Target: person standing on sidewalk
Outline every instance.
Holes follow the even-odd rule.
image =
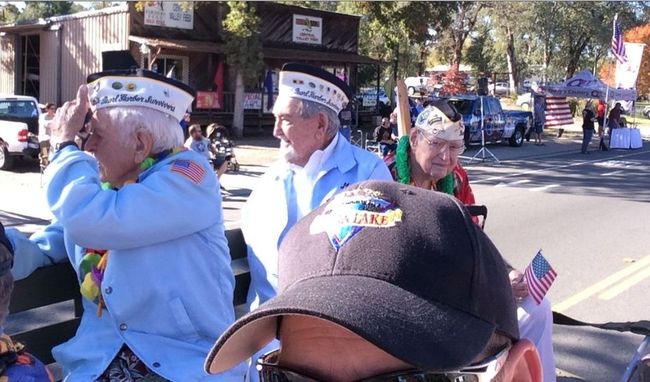
[[[598,135],[600,139],[599,145],[599,149],[606,151],[607,147],[605,143],[604,134],[605,131],[604,120],[606,110],[606,106],[604,100],[599,100],[598,103],[596,115],[597,115],[598,129]]]
[[[596,116],[593,110],[593,104],[589,100],[585,106],[582,112],[583,122],[582,126],[583,132],[583,140],[581,150],[581,154],[588,154],[587,150],[589,143],[592,138],[594,131],[594,121],[596,120]]]

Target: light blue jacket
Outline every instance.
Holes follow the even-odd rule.
[[[204,359],[216,339],[234,320],[233,297],[234,279],[230,266],[230,258],[225,234],[218,181],[206,159],[189,150],[166,158],[140,174],[138,183],[126,185],[119,190],[101,190],[96,160],[73,147],[67,147],[54,156],[48,170],[47,201],[57,220],[43,231],[34,235],[28,240],[18,232],[10,229],[9,236],[16,251],[13,274],[22,279],[38,267],[65,260],[66,254],[77,271],[85,248],[109,249],[109,258],[102,285],[102,294],[107,307],[101,318],[96,315],[97,305],[83,298],[84,313],[76,336],[53,350],[54,357],[64,368],[65,381],[91,381],[104,371],[124,343],[154,372],[172,381],[242,381],[244,372],[243,365],[217,376],[208,376],[203,369]],[[174,162],[180,159],[186,160],[203,169],[204,174],[198,183],[173,169]]]
[[[284,185],[289,165],[283,161],[278,161],[261,178],[256,188],[247,201],[242,212],[242,229],[248,248],[248,260],[251,273],[251,282],[247,298],[247,302],[251,310],[276,295],[278,282],[278,250],[290,213],[295,215],[296,211],[289,211]],[[376,155],[353,145],[340,135],[333,152],[321,167],[312,194],[310,206],[311,210],[316,208],[349,185],[362,181],[372,179],[392,181],[391,174],[381,159]]]

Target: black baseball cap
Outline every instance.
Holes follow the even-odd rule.
[[[495,331],[516,341],[519,336],[515,302],[504,262],[499,252],[488,238],[472,220],[465,207],[449,195],[394,182],[368,181],[353,185],[299,221],[289,232],[281,244],[279,255],[279,292],[277,296],[236,321],[218,340],[206,359],[205,368],[210,373],[222,372],[245,360],[275,338],[278,328],[278,317],[288,315],[308,315],[341,325],[397,358],[423,370],[442,371],[456,370],[470,364],[486,347]]]

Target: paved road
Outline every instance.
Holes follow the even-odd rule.
[[[466,165],[477,201],[489,207],[486,231],[506,258],[515,266],[524,268],[540,247],[559,275],[549,294],[555,310],[585,321],[596,322],[650,320],[650,305],[646,294],[650,287],[650,233],[650,150],[647,143],[644,149],[630,151],[616,150],[580,155],[578,140],[562,139],[542,147],[528,146],[519,150],[503,147],[490,148],[501,164],[477,162]],[[637,336],[608,333],[598,330],[579,329],[554,326],[555,349],[561,374],[590,381],[615,381],[620,376],[641,338]],[[466,156],[476,154],[473,149]]]
[[[489,146],[489,150],[500,159],[500,163],[476,161],[469,163],[469,158],[477,153],[478,148],[470,148],[463,157],[477,200],[489,207],[486,230],[502,253],[514,266],[523,268],[540,248],[560,275],[549,294],[555,309],[580,319],[596,322],[650,319],[650,305],[643,292],[650,290],[650,235],[647,228],[650,217],[650,145],[640,150],[599,152],[583,155],[579,153],[579,142],[573,138],[547,139],[545,147],[526,144],[521,148],[502,146]],[[639,336],[554,326],[554,341],[561,380],[614,381],[622,374],[625,365],[640,340]],[[0,220],[31,233],[47,222],[49,214],[46,210],[37,167],[33,164],[24,164],[17,173],[0,172]],[[243,144],[237,154],[242,157],[242,172],[236,175],[226,174],[222,182],[228,192],[224,193],[224,212],[228,226],[238,226],[239,210],[266,166],[244,154],[252,147]],[[276,141],[265,142],[266,158],[273,157]],[[31,318],[25,316],[8,324],[9,329],[19,327]]]

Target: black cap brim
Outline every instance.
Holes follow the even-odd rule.
[[[277,317],[287,315],[305,315],[327,320],[347,328],[395,357],[423,370],[449,371],[458,369],[471,363],[485,348],[495,330],[495,325],[452,307],[432,301],[428,301],[384,281],[368,277],[349,275],[335,275],[326,277],[317,277],[299,282],[255,310],[239,319],[219,338],[206,359],[205,368],[209,373],[217,373],[230,369],[251,356],[274,338],[277,330]]]

